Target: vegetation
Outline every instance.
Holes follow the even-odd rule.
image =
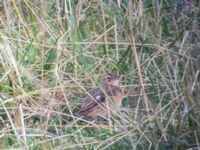
[[[198,0],[115,0],[60,0],[56,1],[14,0],[6,1],[0,0],[0,149],[32,149],[36,150],[57,149],[128,149],[136,149],[140,150],[153,149],[163,150],[200,149],[200,88],[199,84],[200,78],[199,72],[200,68],[200,4]],[[111,71],[120,73],[123,77],[121,83],[124,93],[123,107],[117,116],[112,116],[110,125],[98,124],[84,120],[78,122],[74,124],[68,124],[73,118],[88,90],[97,85],[103,74]]]

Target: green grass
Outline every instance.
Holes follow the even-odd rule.
[[[119,1],[105,0],[78,0],[41,1],[14,0],[10,1],[0,1],[0,149],[32,149],[37,150],[56,149],[139,149],[177,150],[184,149],[200,149],[200,105],[199,101],[200,97],[199,76],[200,64],[199,53],[200,29],[200,5],[199,1],[151,0],[138,1],[124,0]],[[78,110],[84,96],[91,88],[97,85],[103,74],[110,71],[117,72],[123,76],[121,83],[124,93],[123,105],[118,115],[111,118],[112,125],[99,125],[86,120],[72,126],[67,125]]]

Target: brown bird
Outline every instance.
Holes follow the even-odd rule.
[[[79,112],[77,114],[78,117],[82,117],[87,118],[87,117],[91,118],[95,120],[99,118],[97,117],[105,117],[109,115],[109,114],[113,114],[117,112],[119,109],[122,103],[123,95],[123,93],[120,87],[119,83],[120,77],[118,74],[114,73],[107,73],[102,80],[100,84],[100,87],[95,87],[97,88],[92,89],[86,97],[81,107]]]

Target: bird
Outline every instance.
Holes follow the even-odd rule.
[[[120,86],[120,75],[116,74],[118,73],[106,73],[100,83],[100,86],[96,87],[89,91],[82,104],[80,108],[80,109],[76,115],[77,115],[77,117],[89,118],[93,120],[97,120],[100,117],[104,118],[108,116],[108,115],[112,115],[118,112],[119,111],[122,104],[123,96],[123,92]]]

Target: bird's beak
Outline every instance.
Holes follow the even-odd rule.
[[[117,79],[122,80],[123,76],[124,75],[119,75],[119,78]]]

